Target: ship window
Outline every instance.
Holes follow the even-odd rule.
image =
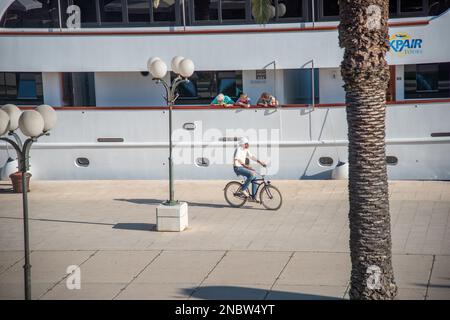
[[[5,93],[7,98],[12,99],[16,99],[17,97],[17,79],[16,81],[17,76],[16,73],[4,73],[5,85]]]
[[[159,0],[157,8],[153,6],[154,0],[15,0],[7,10],[0,22],[0,27],[11,28],[56,28],[60,26],[59,17],[59,11],[62,16],[61,26],[65,28],[69,17],[66,10],[69,5],[77,5],[81,11],[81,27],[163,25],[180,25],[183,20],[187,25],[236,23],[249,24],[255,23],[252,13],[252,0],[184,0],[185,7],[183,8],[181,0]],[[272,16],[269,23],[279,23],[305,21],[311,21],[312,10],[310,5],[314,4],[315,20],[339,20],[339,0],[271,0],[272,10]],[[438,15],[446,11],[450,5],[450,0],[389,0],[389,11],[390,17],[408,17],[430,15]],[[185,13],[185,20],[181,19]],[[62,5],[58,9],[58,3]]]
[[[285,94],[285,103],[290,104],[312,104],[312,79],[311,69],[285,69],[284,72]],[[319,103],[319,69],[315,67],[314,74],[314,96],[315,103]]]
[[[417,92],[435,92],[439,90],[438,86],[439,78],[439,64],[424,64],[422,65],[416,65],[416,76]]]
[[[2,22],[2,26],[8,28],[52,28],[59,27],[59,17],[58,0],[15,0],[9,7],[5,14]]]
[[[305,11],[308,11],[303,8],[308,2],[305,0],[291,0],[283,1],[279,0],[278,2],[277,11],[277,17],[281,19],[284,18],[294,18],[303,17]]]
[[[189,82],[180,84],[177,90],[180,95],[177,101],[178,104],[209,104],[220,92],[231,97],[234,101],[242,91],[242,71],[197,71],[191,76]],[[175,74],[172,74],[172,78],[174,78]]]
[[[274,0],[271,5],[273,6],[271,15],[270,22],[285,22],[302,21],[306,21],[306,14],[308,11],[308,7],[310,0]],[[253,14],[251,14],[253,20]]]
[[[64,104],[68,106],[96,106],[95,89],[95,74],[92,72],[77,72],[75,73],[62,73],[63,100]]]
[[[389,3],[389,17],[392,17],[397,16],[398,7],[397,4],[397,0],[390,0]]]
[[[222,19],[225,20],[245,20],[246,16],[246,0],[222,0]]]
[[[405,80],[405,99],[430,98],[450,98],[450,63],[437,63],[434,64],[405,65],[405,72],[404,76]]]
[[[43,96],[42,77],[41,73],[22,73],[4,72],[0,72],[0,104],[12,103],[15,104],[36,104],[43,103]]]
[[[72,0],[72,5],[77,5],[80,9],[80,13],[81,25],[84,26],[89,26],[93,24],[95,24],[94,25],[98,23],[97,12],[97,8],[96,1],[76,0]],[[63,13],[67,10],[62,10]]]
[[[122,0],[100,0],[100,6],[101,22],[104,23],[121,23],[123,20],[123,15]]]
[[[408,12],[421,12],[423,9],[423,0],[401,0],[400,3],[400,11],[403,12],[407,13]]]
[[[154,21],[159,22],[171,22],[175,21],[175,15],[176,1],[174,0],[160,0],[160,2],[158,8],[153,8],[153,17]]]
[[[128,16],[129,22],[134,22],[149,23],[150,21],[150,1],[148,0],[127,0],[128,8]]]
[[[449,9],[450,5],[450,1],[446,0],[429,0],[428,9],[428,15],[432,16],[439,15]]]
[[[328,17],[340,16],[339,15],[339,7],[338,0],[322,0],[323,6],[322,8],[323,12],[323,16]]]
[[[317,16],[318,20],[339,20],[339,6],[338,1],[340,0],[317,0]]]
[[[32,74],[20,74],[18,86],[18,92],[17,97],[20,99],[36,99],[37,97],[37,88],[35,78],[36,77]]]
[[[218,13],[219,5],[219,1],[221,0],[195,0],[193,1],[194,7],[194,19],[197,21],[217,21],[219,16]]]
[[[427,14],[429,10],[429,4],[434,1],[428,0],[389,0],[389,13],[390,17],[414,16],[422,16]]]

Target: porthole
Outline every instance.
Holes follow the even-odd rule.
[[[81,157],[77,158],[75,162],[78,167],[88,167],[90,163],[89,159],[84,157]]]
[[[220,141],[226,142],[229,141],[238,141],[241,139],[238,137],[220,137],[219,140]]]
[[[196,159],[196,165],[200,167],[208,167],[210,163],[209,159],[204,157],[200,157]]]
[[[183,129],[190,131],[195,130],[196,126],[195,123],[184,123],[183,125]]]
[[[387,164],[390,165],[397,165],[398,163],[398,158],[394,156],[387,156],[386,159]]]
[[[323,157],[319,158],[319,164],[322,166],[332,166],[334,162],[333,158],[329,157]]]

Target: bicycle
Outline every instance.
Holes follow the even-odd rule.
[[[257,182],[257,189],[255,195],[255,199],[259,198],[259,202],[257,199],[255,202],[262,204],[266,209],[271,210],[277,210],[281,207],[282,203],[282,196],[280,191],[276,187],[271,184],[271,181],[265,179],[265,175],[259,175],[262,177],[254,180]],[[225,199],[229,205],[236,208],[241,207],[250,199],[242,193],[242,187],[244,182],[232,181],[225,186],[224,191],[224,195]]]

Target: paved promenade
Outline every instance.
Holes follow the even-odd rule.
[[[155,231],[155,208],[167,195],[167,183],[159,181],[32,181],[30,199],[30,224],[33,295],[35,299],[334,299],[348,299],[348,282],[350,273],[347,188],[345,181],[274,181],[284,195],[283,207],[275,212],[265,210],[256,203],[240,209],[229,208],[223,198],[224,181],[180,181],[176,183],[176,198],[189,202],[189,229],[181,233],[163,233]],[[450,182],[405,182],[390,182],[394,270],[400,290],[399,299],[450,299]],[[0,238],[0,299],[23,299],[23,233],[21,195],[6,192],[8,185],[0,183]],[[71,265],[79,265],[81,272],[81,289],[69,290],[66,285],[68,275],[65,270]]]

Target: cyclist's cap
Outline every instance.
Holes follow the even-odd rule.
[[[244,137],[240,139],[239,144],[241,146],[249,143],[249,140],[246,138]]]

